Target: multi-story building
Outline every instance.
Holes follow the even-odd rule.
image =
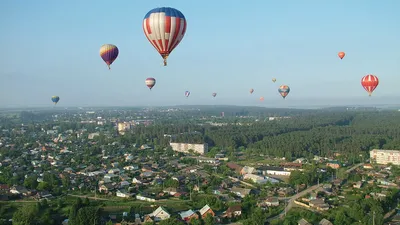
[[[180,143],[170,143],[170,145],[174,151],[186,153],[189,153],[189,150],[193,150],[194,153],[204,154],[208,152],[208,144],[206,143],[202,144],[198,144]]]
[[[374,149],[370,151],[370,161],[379,164],[388,164],[390,163],[394,165],[400,165],[400,150],[388,150],[378,149]]]

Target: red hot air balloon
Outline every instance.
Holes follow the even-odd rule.
[[[260,97],[260,101],[264,101],[264,97]]]
[[[186,30],[187,24],[185,17],[179,10],[173,8],[167,7],[162,7],[150,10],[145,16],[143,22],[143,29],[146,36],[149,41],[157,50],[164,60],[164,66],[168,65],[167,64],[167,59],[171,52],[176,48],[183,38],[185,34]]]
[[[151,90],[155,85],[156,84],[156,80],[153,78],[147,78],[145,81],[146,86]]]
[[[115,61],[118,56],[119,52],[118,48],[114,45],[110,44],[104,44],[100,49],[100,55],[103,60],[104,60],[110,70],[110,65]]]
[[[366,91],[368,92],[369,96],[371,96],[373,91],[375,90],[379,83],[379,80],[377,76],[369,74],[369,75],[364,76],[361,80],[361,84]]]
[[[338,55],[340,59],[343,59],[345,56],[345,52],[339,52]]]

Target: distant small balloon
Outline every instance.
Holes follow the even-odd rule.
[[[260,97],[260,101],[264,101],[264,97]]]
[[[188,97],[190,96],[190,92],[189,91],[185,91],[185,96]]]
[[[212,93],[212,96],[215,97],[216,97],[217,93]]]
[[[51,101],[52,99],[52,101],[55,105],[59,102],[60,98],[59,96],[52,96]]]
[[[274,78],[271,80],[275,83],[276,82],[276,78]]]
[[[281,85],[278,89],[278,91],[283,98],[285,99],[289,93],[290,91],[290,90],[289,86],[285,85]]]
[[[254,91],[253,87],[251,90],[250,88],[250,93],[251,95]]]
[[[155,85],[156,84],[156,80],[155,79],[150,77],[151,78],[147,78],[145,81],[146,86],[151,90]]]
[[[339,52],[338,55],[340,59],[343,59],[345,56],[345,52]]]

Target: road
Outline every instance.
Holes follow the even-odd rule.
[[[80,195],[66,194],[69,196],[81,198],[86,198],[95,200],[108,201],[117,201],[117,200],[102,198],[97,197],[95,198],[96,197],[91,197],[84,195]]]
[[[289,212],[289,211],[293,206],[295,204],[294,201],[299,198],[315,190],[323,185],[324,184],[318,184],[320,185],[315,185],[308,188],[300,192],[295,195],[291,196],[290,198],[286,198],[287,199],[289,199],[288,203],[285,209],[278,215],[274,217],[268,219],[267,221],[269,222],[275,219],[282,218],[284,217],[285,213],[285,212]],[[281,198],[281,199],[285,199],[285,198]]]
[[[364,164],[365,163],[361,163],[357,164],[349,169],[345,171],[347,172],[345,173],[349,173],[356,169]]]

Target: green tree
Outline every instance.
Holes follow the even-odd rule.
[[[194,218],[195,217],[191,218],[189,224],[192,225],[201,225],[201,223],[200,219]]]
[[[214,218],[211,214],[207,214],[207,215],[204,219],[204,225],[213,225],[215,224],[214,219]]]
[[[38,219],[37,214],[38,216],[39,211],[38,207],[35,205],[31,205],[25,204],[27,205],[24,205],[18,210],[13,214],[13,224],[18,225],[27,225],[36,224]]]

